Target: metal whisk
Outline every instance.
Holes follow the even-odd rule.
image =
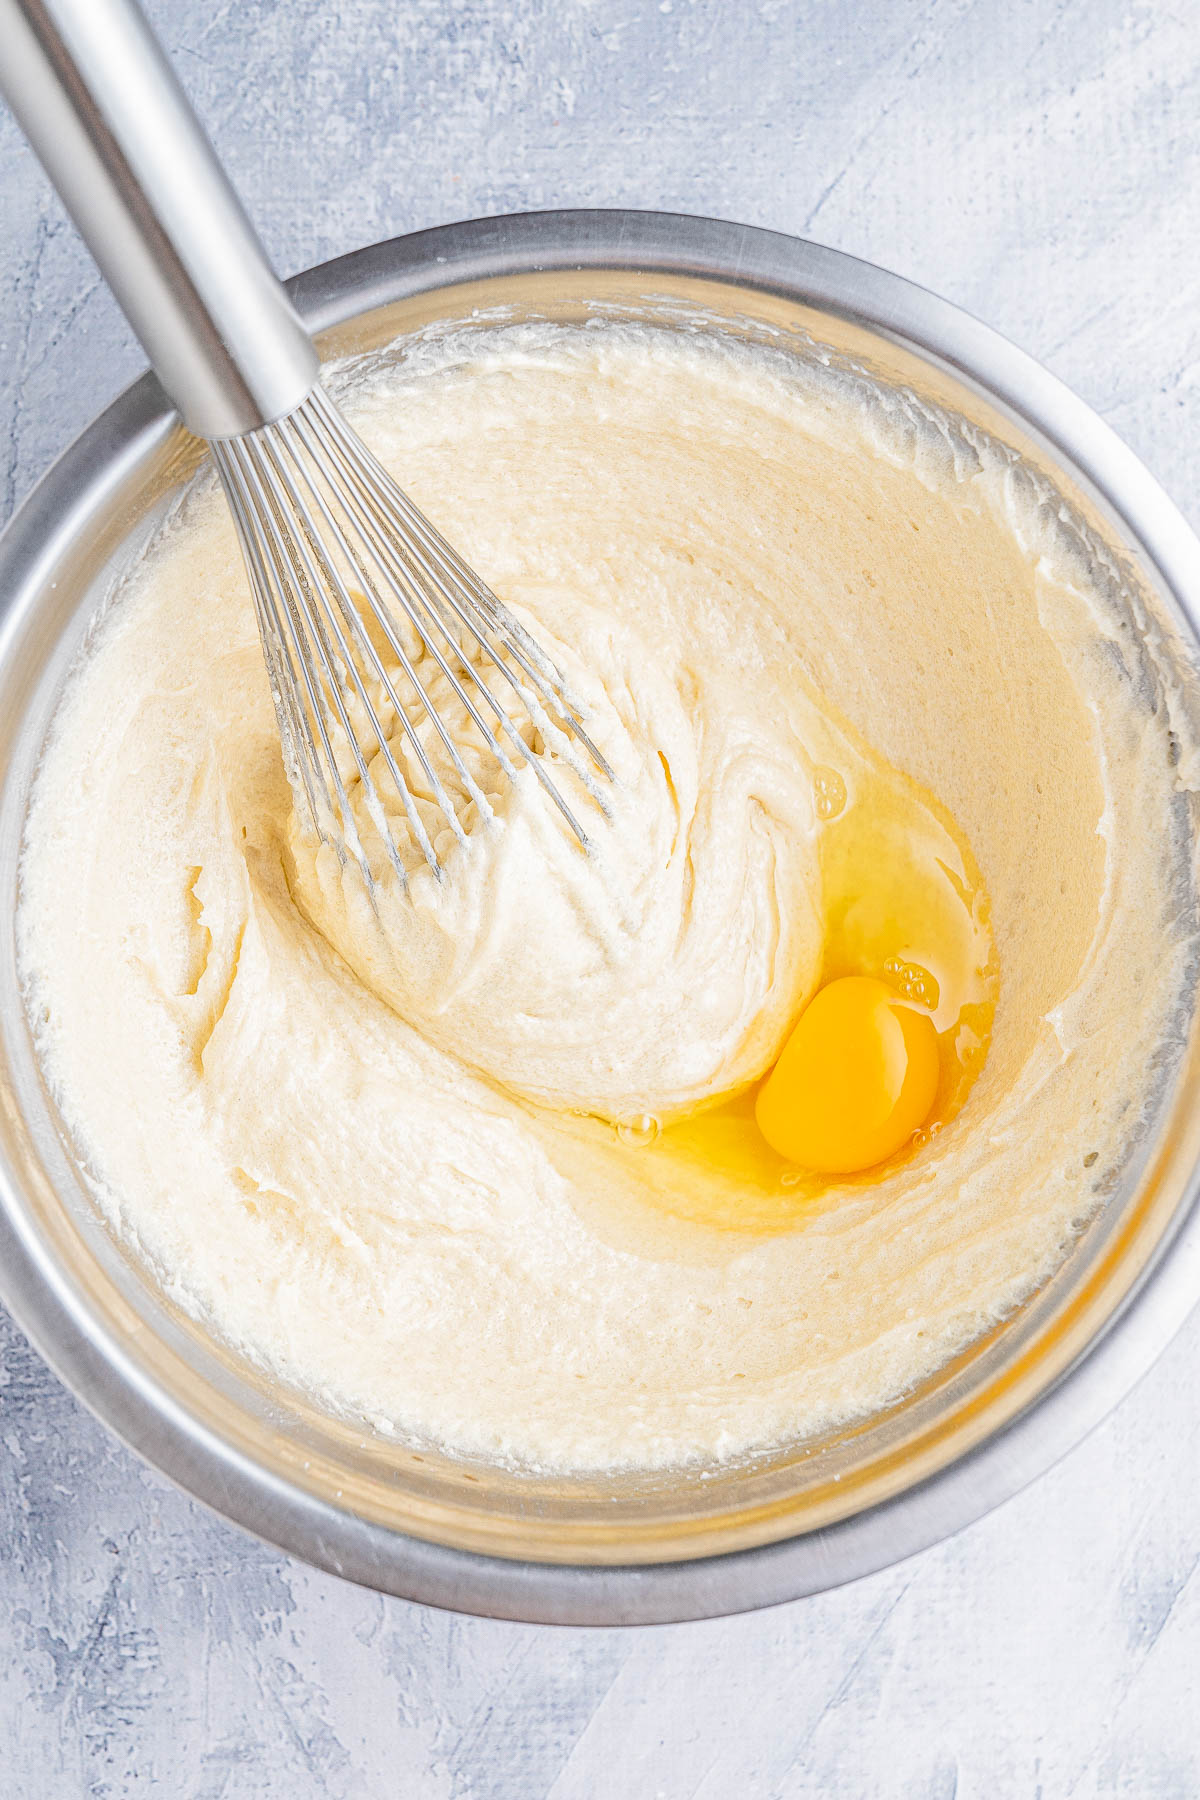
[[[583,728],[579,710],[553,661],[408,498],[358,438],[320,384],[314,347],[134,0],[0,0],[0,85],[190,430],[208,440],[232,511],[248,569],[289,780],[315,831],[373,887],[384,859],[404,882],[422,860],[440,877],[445,844],[494,811],[486,787],[496,772],[513,781],[527,767],[585,849],[590,845],[582,808],[608,812],[604,789],[613,772]]]

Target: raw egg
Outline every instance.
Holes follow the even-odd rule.
[[[936,1030],[928,1013],[917,1010],[879,979],[847,975],[820,989],[801,1015],[757,1097],[755,1112],[760,1131],[774,1150],[790,1161],[827,1174],[850,1174],[872,1167],[900,1151],[929,1116],[939,1088],[940,1063]]]
[[[821,746],[813,767],[813,829],[819,861],[825,932],[821,967],[814,994],[796,1017],[760,1087],[727,1095],[634,1141],[624,1129],[616,1135],[622,1154],[638,1156],[639,1189],[648,1204],[669,1215],[712,1229],[762,1233],[787,1231],[852,1190],[890,1179],[959,1113],[987,1057],[999,981],[986,890],[965,835],[937,798],[840,726]]]

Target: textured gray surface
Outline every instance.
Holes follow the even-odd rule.
[[[1200,1792],[1200,1319],[1107,1425],[1039,1485],[954,1541],[853,1588],[746,1619],[641,1632],[560,1632],[446,1617],[362,1592],[288,1562],[203,1513],[110,1441],[0,1317],[0,1797],[161,1794],[198,1800],[403,1795],[414,1800],[752,1800],[1131,1796],[1189,1800]],[[711,212],[808,235],[895,268],[973,309],[1048,363],[1119,429],[1200,524],[1199,9],[1115,0],[762,0],[154,0],[151,10],[280,267],[289,271],[390,233],[471,214],[566,204],[619,204]],[[4,513],[81,426],[139,368],[139,354],[8,119],[0,119],[0,508]]]

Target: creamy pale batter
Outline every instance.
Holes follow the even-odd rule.
[[[602,1469],[728,1457],[871,1413],[932,1372],[1044,1280],[1110,1184],[1142,1121],[1150,1066],[1167,1058],[1197,939],[1181,801],[1196,759],[1127,605],[1106,572],[1089,571],[1044,493],[1006,456],[908,400],[798,357],[608,323],[585,328],[499,327],[438,336],[345,373],[351,417],[418,503],[564,663],[617,778],[612,818],[585,859],[531,783],[492,783],[499,824],[446,851],[450,879],[385,893],[379,927],[295,823],[245,578],[219,492],[196,486],[117,595],[62,701],[29,816],[19,931],[40,1054],[103,1205],[184,1305],[252,1359],[330,1406],[456,1450],[554,1469]],[[869,1179],[814,1182],[755,1147],[746,1099],[819,981],[883,950],[933,971],[930,1010],[956,1060],[938,1135]]]

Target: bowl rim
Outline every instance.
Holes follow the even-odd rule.
[[[1174,1227],[1104,1328],[1052,1385],[995,1435],[897,1496],[826,1527],[759,1547],[679,1561],[611,1566],[511,1560],[441,1545],[373,1524],[281,1481],[189,1416],[132,1360],[56,1272],[53,1255],[23,1224],[9,1169],[0,1169],[0,1298],[47,1362],[105,1425],[186,1492],[268,1543],[343,1578],[416,1601],[489,1617],[574,1625],[659,1623],[717,1616],[776,1604],[872,1573],[951,1535],[1024,1487],[1078,1443],[1145,1374],[1200,1298],[1200,1172],[1193,1169]],[[686,275],[769,290],[870,328],[951,371],[1036,433],[1124,519],[1182,607],[1193,632],[1200,632],[1200,541],[1143,464],[1090,408],[1037,362],[965,311],[895,274],[834,250],[777,232],[690,214],[577,208],[475,219],[396,237],[321,264],[286,284],[313,334],[417,293],[507,274],[603,268]],[[62,454],[19,505],[0,538],[0,654],[37,596],[40,574],[71,538],[74,520],[172,429],[176,416],[152,374],[128,387]]]

